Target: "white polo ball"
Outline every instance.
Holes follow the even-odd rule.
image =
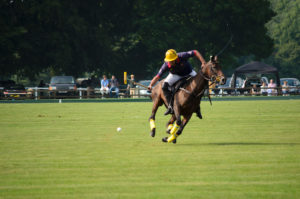
[[[117,130],[119,132],[123,129],[120,127],[118,127]]]

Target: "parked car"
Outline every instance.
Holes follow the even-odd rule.
[[[232,77],[227,77],[226,79],[226,83],[224,85],[220,85],[218,86],[219,90],[219,94],[224,95],[231,94],[235,92],[233,89],[233,83],[234,85],[233,81],[232,83],[233,79]],[[236,88],[241,88],[243,84],[244,80],[242,78],[238,77],[236,79]],[[239,92],[240,91],[237,91],[238,93],[235,94],[239,94]]]
[[[75,81],[73,77],[71,76],[55,76],[51,78],[49,86],[49,94],[50,96],[63,95],[63,96],[70,95],[75,95],[77,89]]]
[[[257,88],[260,88],[263,82],[267,85],[268,85],[269,81],[268,83],[268,79],[267,77],[255,76],[249,76],[251,77],[247,77],[244,81],[242,86],[239,90],[241,94],[247,93],[249,94],[253,85],[256,85]]]
[[[27,96],[27,92],[24,86],[20,84],[14,84],[16,85],[11,85],[4,87],[3,93],[6,98],[18,98],[25,97]]]
[[[262,82],[265,82],[266,85],[268,85],[268,78],[266,77],[247,77],[245,81],[244,82],[242,87],[244,88],[248,88],[254,86],[252,85],[256,84],[258,88],[259,87],[262,85]]]
[[[300,81],[296,78],[280,78],[280,82],[281,86],[285,83],[283,82],[286,81],[288,86],[288,93],[291,94],[295,94],[300,93]]]
[[[151,94],[151,92],[147,89],[139,85],[136,85],[136,87],[138,90],[139,95],[148,96],[152,95]],[[145,86],[148,86],[150,84],[151,80],[142,80],[137,83],[141,84]]]
[[[78,78],[77,77],[76,82],[77,87],[85,88],[89,87],[93,87],[94,88],[102,86],[100,84],[100,80],[94,76],[93,76],[89,78],[87,77],[82,78]]]

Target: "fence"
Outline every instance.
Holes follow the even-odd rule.
[[[75,90],[67,90],[57,91],[49,90],[48,88],[40,87],[27,87],[26,90],[22,91],[6,91],[2,88],[0,88],[0,100],[15,99],[36,99],[34,100],[43,99],[73,99],[96,98],[105,98],[116,97],[116,91],[111,91],[112,97],[109,92],[109,94],[102,94],[100,88],[78,88],[74,91]],[[118,98],[135,98],[150,97],[151,93],[144,89],[136,88],[134,92],[130,94],[129,90],[127,89],[119,89]]]
[[[0,99],[32,99],[36,100],[41,99],[75,99],[98,98],[108,98],[112,97],[108,94],[102,94],[99,88],[77,88],[76,91],[52,91],[47,88],[37,87],[28,87],[25,92],[12,92],[6,93],[0,89]],[[210,88],[206,93],[206,95],[211,94],[209,95],[218,97],[223,96],[258,96],[262,95],[266,96],[289,95],[300,95],[300,86],[295,87],[288,87],[284,88],[280,87],[272,88],[266,88],[266,92],[261,92],[262,89],[258,89],[254,92],[252,87],[246,88],[232,88],[228,87],[222,88]],[[125,89],[120,89],[118,98],[141,98],[150,97],[151,93],[143,88],[136,88],[135,92],[130,94],[129,90]],[[115,91],[112,91],[113,97],[115,97],[116,93]]]

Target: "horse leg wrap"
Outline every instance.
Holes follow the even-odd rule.
[[[167,143],[169,143],[176,139],[178,136],[175,132],[174,134],[173,134],[169,137],[167,141],[169,142]]]
[[[150,126],[151,130],[155,129],[156,128],[155,123],[156,122],[152,119],[150,119]]]
[[[167,128],[167,131],[171,132],[172,128],[173,128],[173,124],[169,124]]]
[[[176,122],[175,124],[172,128],[170,134],[173,135],[177,132],[180,126],[180,124],[179,126]]]

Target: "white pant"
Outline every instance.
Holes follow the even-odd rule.
[[[107,87],[101,87],[100,91],[102,95],[110,93],[109,92],[109,88]]]
[[[176,82],[181,79],[187,76],[180,76],[175,74],[169,73],[169,74],[164,81],[165,82],[166,82],[171,86]],[[193,69],[192,71],[189,75],[193,77],[197,75],[197,74]]]

